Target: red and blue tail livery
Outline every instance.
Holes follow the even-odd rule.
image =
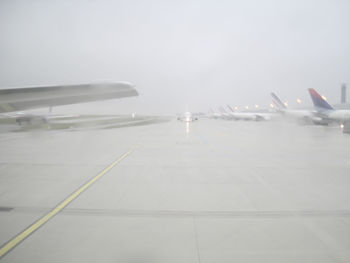
[[[311,88],[310,87],[309,92],[311,97],[314,105],[317,108],[324,110],[334,110],[332,106],[318,93],[313,89]]]

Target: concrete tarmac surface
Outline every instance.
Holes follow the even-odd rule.
[[[173,263],[292,262],[350,262],[350,135],[342,133],[338,127],[305,126],[284,122],[240,122],[204,119],[188,124],[174,120],[142,126],[127,127],[111,129],[67,130],[39,130],[23,132],[0,132],[0,242],[3,253],[0,262],[74,262]]]

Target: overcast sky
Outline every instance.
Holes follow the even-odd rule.
[[[263,0],[217,1],[194,0],[160,1],[152,0],[100,1],[0,0],[0,88],[87,82],[102,80],[120,80],[132,82],[141,94],[139,98],[107,102],[106,107],[116,106],[116,110],[152,113],[163,112],[202,111],[225,104],[244,106],[253,104],[268,105],[270,101],[269,92],[274,91],[284,100],[294,101],[298,97],[310,106],[307,88],[315,88],[328,97],[329,102],[339,103],[340,84],[344,82],[350,84],[350,0]]]

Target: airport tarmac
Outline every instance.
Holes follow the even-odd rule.
[[[240,122],[204,119],[188,124],[176,120],[148,125],[111,129],[67,130],[40,130],[24,132],[13,132],[3,131],[0,135],[0,244],[10,249],[0,260],[4,262],[72,262],[173,263],[264,262],[350,262],[350,135],[342,133],[338,127],[305,126],[284,122]]]

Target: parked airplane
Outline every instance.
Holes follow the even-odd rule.
[[[271,93],[272,99],[272,100],[278,111],[282,114],[287,118],[294,119],[303,124],[310,124],[323,125],[327,124],[323,119],[315,115],[313,110],[292,109],[288,109],[287,107],[279,98],[275,93]]]
[[[210,109],[207,116],[210,118],[212,118],[217,119],[222,117],[223,116],[219,113],[214,111],[213,108],[210,108]]]
[[[101,83],[53,86],[0,89],[0,113],[6,116],[15,118],[18,123],[26,122],[30,123],[31,121],[38,120],[47,121],[48,116],[42,116],[30,114],[21,111],[26,110],[39,108],[49,107],[87,102],[135,96],[138,96],[138,93],[132,84],[125,82],[105,82]],[[18,112],[16,113],[9,113],[11,112]]]
[[[232,119],[237,120],[244,120],[257,121],[270,120],[271,118],[271,114],[267,113],[257,112],[240,112],[234,111],[230,105],[227,105],[230,111],[229,113]]]
[[[221,115],[222,120],[223,119],[229,120],[233,119],[232,115],[228,112],[226,111],[224,107],[222,107],[222,106],[218,108],[219,111]]]
[[[328,122],[336,122],[341,124],[343,128],[343,132],[346,133],[350,133],[350,110],[336,110],[319,94],[313,89],[309,89],[309,93],[313,102],[316,111],[315,115],[323,119]]]

